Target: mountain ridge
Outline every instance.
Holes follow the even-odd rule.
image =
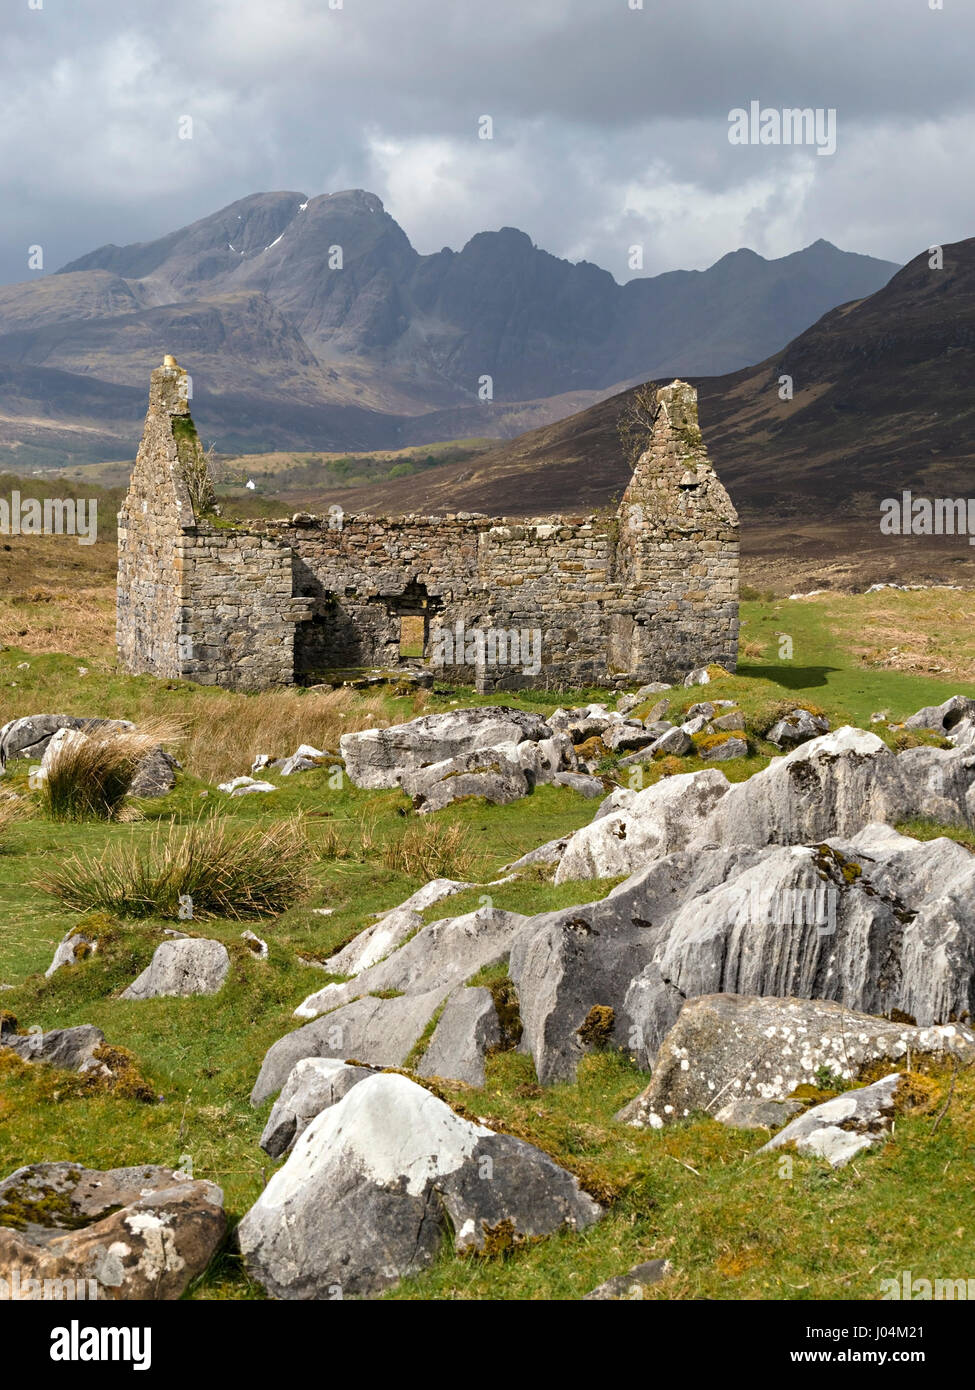
[[[877,517],[880,499],[907,489],[926,496],[965,496],[970,489],[975,450],[975,405],[970,394],[975,376],[975,240],[944,245],[944,270],[930,269],[928,250],[917,255],[875,295],[834,308],[784,348],[755,366],[718,377],[690,377],[698,389],[701,427],[713,462],[745,521],[771,517]],[[415,480],[393,481],[342,496],[347,510],[465,510],[523,515],[563,511],[568,497],[576,510],[607,505],[620,495],[630,473],[616,434],[617,419],[633,395],[628,389],[581,411],[507,441],[462,466],[450,465]],[[785,375],[793,380],[794,399],[781,400],[778,385]]]
[[[673,271],[620,283],[589,260],[572,263],[541,249],[518,227],[476,232],[460,249],[420,254],[377,196],[361,189],[314,196],[292,191],[252,194],[160,238],[121,247],[109,242],[34,282],[0,288],[0,362],[10,367],[53,369],[127,386],[145,379],[166,351],[175,353],[191,373],[200,393],[202,429],[219,440],[225,411],[213,408],[217,397],[244,398],[273,415],[289,399],[319,412],[306,432],[286,431],[283,445],[357,447],[359,429],[342,436],[347,408],[379,416],[367,433],[388,447],[461,435],[511,436],[528,424],[549,421],[558,400],[595,398],[659,372],[707,375],[763,359],[835,305],[879,288],[896,266],[840,250],[823,241],[774,261],[741,247],[703,271]],[[73,424],[67,402],[59,408],[51,379],[41,384],[51,415]],[[129,427],[119,432],[119,446],[132,447]],[[253,432],[254,448],[267,447],[266,435]],[[16,429],[0,430],[0,450]]]

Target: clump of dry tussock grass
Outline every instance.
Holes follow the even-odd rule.
[[[381,850],[381,861],[385,867],[408,877],[427,881],[440,877],[448,877],[466,879],[476,874],[479,861],[479,855],[469,829],[463,825],[427,820],[409,826],[403,833],[388,841]]]
[[[242,919],[276,915],[286,910],[307,891],[310,853],[303,819],[296,817],[243,830],[238,824],[219,818],[156,830],[147,842],[110,845],[102,855],[75,854],[48,874],[36,885],[60,899],[67,907],[80,911],[100,909],[125,917],[159,916],[176,920],[182,903],[192,902],[193,919],[223,917]]]
[[[327,821],[312,833],[313,850],[324,860],[377,861],[392,872],[424,882],[440,877],[465,878],[476,876],[481,858],[469,827],[434,820],[421,820],[408,825],[402,832],[390,834],[380,830],[375,818],[358,816],[346,821]]]
[[[53,756],[42,786],[42,797],[48,814],[56,821],[118,820],[131,783],[144,760],[162,744],[178,738],[180,730],[172,721],[147,720],[137,729],[119,731],[110,727],[70,732],[63,744]]]

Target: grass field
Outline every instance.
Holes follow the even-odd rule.
[[[361,792],[323,769],[279,779],[274,794],[231,800],[215,790],[216,781],[248,771],[256,753],[289,753],[302,741],[334,750],[341,732],[470,703],[514,703],[544,712],[591,692],[482,698],[470,692],[276,692],[250,696],[119,674],[113,667],[110,555],[88,555],[78,576],[49,577],[26,541],[0,557],[23,581],[4,585],[0,606],[0,723],[22,714],[51,712],[169,720],[180,727],[176,750],[184,769],[170,797],[140,804],[120,823],[54,824],[29,786],[26,767],[11,767],[0,788],[21,794],[8,825],[0,812],[0,962],[1,1004],[25,1027],[96,1023],[111,1044],[127,1048],[156,1098],[154,1104],[84,1087],[71,1074],[0,1060],[0,1175],[30,1160],[73,1159],[94,1167],[191,1159],[195,1174],[220,1182],[233,1220],[250,1206],[275,1166],[256,1145],[270,1106],[253,1111],[247,1099],[266,1047],[294,1025],[293,1007],[324,982],[322,972],[300,961],[325,957],[437,873],[485,883],[523,851],[590,821],[595,803],[551,786],[505,808],[469,801],[419,821],[401,792]],[[574,1085],[539,1088],[529,1057],[509,1052],[491,1058],[485,1088],[444,1087],[467,1110],[532,1139],[609,1203],[606,1219],[584,1234],[556,1237],[494,1259],[444,1257],[388,1298],[571,1299],[644,1259],[667,1255],[677,1273],[653,1292],[655,1298],[833,1299],[878,1297],[880,1281],[906,1269],[963,1275],[975,1225],[975,1076],[961,1072],[942,1123],[933,1120],[948,1094],[948,1074],[931,1072],[920,1107],[899,1117],[889,1143],[839,1173],[812,1159],[795,1158],[792,1178],[780,1177],[779,1156],[754,1156],[765,1136],[730,1130],[702,1117],[645,1134],[616,1125],[611,1117],[647,1080],[620,1051],[591,1054]],[[42,886],[53,867],[118,846],[144,844],[159,828],[221,816],[241,828],[301,815],[313,853],[309,891],[280,916],[252,923],[218,918],[192,928],[226,943],[234,962],[227,985],[213,998],[121,1002],[117,995],[147,965],[168,921],[97,918],[101,946],[96,956],[43,978],[60,937],[81,920]],[[837,723],[867,724],[875,710],[895,719],[957,691],[975,695],[975,648],[968,591],[874,594],[744,602],[739,674],[718,679],[705,694],[738,699],[752,730],[753,755],[722,767],[737,780],[765,765],[774,751],[756,732],[783,701],[814,704]],[[537,873],[453,899],[450,912],[469,910],[486,891],[498,907],[531,913],[602,897],[612,882],[554,885]],[[262,1298],[228,1251],[189,1294],[195,1298]],[[247,924],[269,942],[269,960],[256,960],[239,938]],[[685,708],[705,692],[678,690],[673,709]]]

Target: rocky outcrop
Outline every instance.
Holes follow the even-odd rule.
[[[731,784],[718,769],[666,777],[641,792],[619,787],[601,803],[592,822],[563,841],[555,841],[523,856],[511,868],[535,862],[559,862],[556,882],[636,872],[651,858],[688,846],[806,844],[832,836],[855,834],[871,821],[890,824],[920,816],[949,824],[975,825],[975,753],[922,747],[894,754],[876,735],[846,726],[832,733],[808,740],[745,781]],[[721,742],[706,740],[701,757],[715,760],[746,755],[747,743],[729,731]],[[662,744],[623,758],[624,764],[665,749]],[[691,737],[676,726],[664,739],[676,733],[690,747]]]
[[[361,972],[354,980],[341,984],[330,984],[307,998],[295,1011],[296,1018],[314,1018],[362,995],[395,992],[414,994],[432,992],[440,1002],[455,987],[485,966],[497,963],[507,955],[518,931],[528,919],[521,915],[486,906],[457,917],[440,919],[424,925],[400,947],[379,963]]]
[[[440,810],[458,800],[470,797],[481,797],[493,804],[504,805],[526,796],[532,788],[532,781],[520,764],[497,748],[487,748],[414,769],[404,770],[400,775],[400,785],[412,800],[414,809],[423,815]]]
[[[729,788],[729,783],[722,772],[706,770],[696,773],[665,778],[645,790],[636,792],[619,789],[599,809],[593,822],[569,837],[556,874],[556,883],[579,879],[615,876],[634,872],[651,860],[684,848],[699,835],[702,825]]]
[[[531,1054],[540,1081],[572,1081],[581,1058],[595,1045],[621,1046],[646,1064],[645,1017],[649,1007],[645,989],[634,990],[634,985],[652,972],[655,955],[666,941],[669,920],[682,904],[692,902],[756,857],[755,851],[713,851],[705,856],[681,852],[663,857],[643,873],[634,875],[599,901],[531,918],[519,933],[510,953],[509,973],[517,988],[523,1029],[522,1048]],[[668,1028],[680,1007],[680,996],[658,977],[658,995],[652,1002]],[[593,1030],[591,1021],[600,1018],[601,1026]]]
[[[378,1067],[402,1067],[412,1052],[443,998],[442,991],[434,990],[382,999],[367,995],[342,1006],[281,1037],[267,1050],[250,1097],[251,1104],[256,1107],[281,1090],[297,1063],[306,1058],[326,1058],[365,1062]]]
[[[829,721],[823,716],[814,714],[802,707],[797,707],[774,724],[766,735],[768,741],[780,747],[795,747],[812,739],[821,736],[829,731]]]
[[[850,841],[831,840],[820,846],[769,847],[764,851],[749,850],[723,882],[679,906],[656,928],[653,958],[627,993],[626,1010],[634,1029],[637,1054],[648,1060],[673,1022],[684,999],[720,992],[833,1000],[862,1013],[884,1015],[896,1010],[927,1026],[972,1014],[975,1003],[975,862],[964,848],[946,839],[920,843],[881,826],[869,828]],[[711,856],[728,851],[702,850],[702,867]]]
[[[541,1080],[570,1080],[587,1047],[579,1031],[593,1008],[613,1011],[612,1041],[648,1067],[688,998],[719,993],[831,1000],[863,1015],[910,1015],[923,1029],[975,1013],[975,862],[967,850],[947,839],[921,842],[876,824],[849,841],[835,839],[812,845],[688,849],[664,856],[596,902],[534,917],[520,930],[511,950],[509,973],[517,986],[524,1029],[523,1047],[531,1053]]]
[[[354,785],[365,788],[388,788],[400,785],[406,771],[417,770],[480,750],[550,738],[553,732],[540,716],[501,706],[464,709],[448,713],[423,716],[403,724],[343,735],[339,742],[347,773]]]
[[[0,729],[0,774],[5,769],[8,759],[35,759],[43,776],[47,775],[61,748],[95,734],[101,738],[114,733],[136,732],[136,726],[130,721],[56,714],[25,717],[10,722]],[[156,747],[143,758],[134,775],[128,791],[129,795],[147,799],[165,796],[173,789],[180,764],[161,747]]]
[[[62,729],[82,731],[103,730],[133,730],[136,726],[126,720],[113,720],[94,717],[79,717],[60,714],[41,715],[17,718],[0,728],[0,773],[4,770],[9,760],[19,758],[41,761],[52,738]]]

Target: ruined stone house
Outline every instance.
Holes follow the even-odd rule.
[[[186,373],[170,357],[151,376],[149,408],[130,486],[119,519],[117,642],[124,670],[243,689],[315,682],[335,669],[395,666],[412,643],[443,680],[475,685],[480,692],[535,686],[566,688],[678,679],[691,668],[715,662],[734,669],[738,634],[738,518],[710,463],[698,424],[696,391],[680,380],[658,391],[659,415],[615,514],[516,520],[465,513],[390,518],[343,514],[335,506],[323,517],[300,514],[280,521],[229,526],[209,506],[204,455],[189,412]]]

